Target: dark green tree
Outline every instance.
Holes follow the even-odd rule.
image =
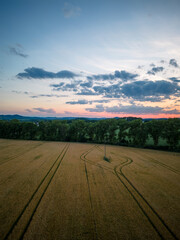
[[[146,123],[148,133],[149,133],[152,138],[153,138],[154,144],[156,146],[158,145],[159,139],[162,134],[163,129],[163,125],[164,121],[162,120],[153,120]]]
[[[172,119],[169,119],[165,121],[164,120],[163,129],[162,137],[167,140],[167,142],[170,146],[171,149],[176,149],[180,140],[180,119],[176,118]]]

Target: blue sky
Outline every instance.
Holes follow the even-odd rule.
[[[16,113],[25,115],[54,116],[103,116],[107,117],[131,115],[136,116],[152,116],[156,117],[165,116],[171,117],[180,116],[179,96],[180,64],[180,0],[159,0],[155,1],[129,0],[124,1],[120,0],[75,1],[47,0],[0,0],[0,29],[1,33],[0,44],[0,92],[1,96],[0,110],[1,114],[12,114]]]

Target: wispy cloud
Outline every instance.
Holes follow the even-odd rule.
[[[79,105],[78,104],[82,105],[96,103],[107,103],[111,100],[93,100],[89,101],[84,99],[76,101],[70,101],[66,102],[66,104],[77,105],[75,104]]]
[[[17,46],[10,46],[8,47],[10,54],[18,56],[25,58],[29,57],[27,56],[29,55],[24,53],[24,47],[23,49],[22,45],[18,44],[15,45]]]
[[[77,101],[72,101],[66,102],[66,104],[77,105],[75,104],[85,105],[83,104],[88,104],[88,101],[86,100],[79,100]]]
[[[33,68],[28,68],[24,69],[24,72],[20,73],[19,72],[16,76],[19,78],[30,78],[37,79],[58,78],[73,78],[77,76],[79,76],[78,75],[72,72],[67,70],[63,70],[56,73],[52,72],[46,71],[44,69],[32,67]]]
[[[81,8],[70,3],[66,3],[68,2],[64,3],[64,6],[62,10],[63,12],[63,14],[65,18],[69,18],[79,15],[81,11]]]
[[[136,114],[134,115],[143,114],[155,114],[153,115],[162,114],[179,114],[180,112],[180,111],[176,109],[170,110],[166,110],[161,107],[155,106],[155,107],[139,105],[131,105],[127,106],[119,105],[111,107],[105,107],[102,105],[96,105],[96,107],[94,108],[86,108],[87,111],[92,112],[105,112],[109,113],[126,114]]]
[[[30,92],[24,91],[25,92],[22,91],[12,90],[13,93],[19,94],[23,94],[28,95],[29,93]]]
[[[39,112],[46,113],[56,113],[56,111],[55,110],[51,108],[47,109],[43,108],[32,108],[35,110]]]
[[[27,109],[25,109],[25,111],[31,113],[32,111],[33,110]]]
[[[45,97],[50,98],[54,97],[58,98],[65,97],[69,97],[67,95],[63,95],[51,94],[41,94],[37,95],[33,95],[29,97],[34,98],[38,98]]]

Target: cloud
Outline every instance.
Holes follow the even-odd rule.
[[[175,77],[172,77],[168,79],[174,82],[179,83],[180,81],[179,79]]]
[[[73,81],[75,82],[64,84],[66,83],[62,82],[58,84],[50,84],[51,87],[53,87],[53,91],[72,91],[77,92],[79,88],[78,89],[79,84],[83,81],[79,80],[81,81]]]
[[[134,74],[124,71],[115,71],[115,75],[114,73],[115,78],[121,78],[123,80],[127,81],[128,80],[132,80],[138,76],[140,76],[138,74]]]
[[[59,72],[55,73],[46,71],[40,68],[39,68],[31,67],[33,68],[28,68],[24,69],[24,72],[20,73],[19,72],[16,76],[19,78],[28,78],[39,79],[56,78],[66,78],[70,79],[68,78],[73,78],[77,76],[78,76],[78,75],[72,72],[67,70],[63,70]]]
[[[176,83],[173,83],[163,80],[159,81],[155,81],[157,82],[149,81],[137,81],[132,83],[126,84],[123,85],[121,90],[124,95],[128,97],[132,97],[136,99],[137,99],[148,96],[162,96],[167,97],[177,92],[178,91],[178,87]]]
[[[93,89],[96,95],[103,95],[104,97],[111,98],[121,98],[119,97],[127,98],[125,97],[131,98],[142,101],[143,99],[146,101],[154,101],[153,97],[159,97],[161,96],[165,98],[169,98],[169,96],[173,94],[178,93],[180,89],[179,88],[177,84],[178,83],[166,81],[165,80],[157,81],[156,82],[144,80],[145,81],[136,81],[131,83],[127,83],[123,85],[119,84],[114,84],[107,86],[94,86]]]
[[[149,71],[146,73],[148,74],[151,75],[149,74],[154,75],[159,72],[161,72],[165,69],[162,67],[154,67]]]
[[[69,97],[67,95],[63,95],[49,94],[41,94],[37,95],[29,96],[32,98],[36,98],[45,97],[49,98],[54,97],[60,98],[61,97]]]
[[[91,90],[87,88],[84,88],[80,90],[81,91],[75,94],[78,95],[83,95],[87,96],[100,95],[99,93],[94,92]]]
[[[27,112],[32,112],[32,110],[28,109],[24,110]]]
[[[93,87],[93,88],[97,95],[104,95],[106,97],[111,98],[113,97],[118,98],[122,96],[122,93],[121,89],[120,84],[113,84],[109,86],[97,86]]]
[[[103,105],[101,103],[100,105],[96,105],[96,107],[94,108],[86,108],[85,110],[89,112],[104,112],[105,110]]]
[[[65,18],[69,18],[79,15],[81,11],[81,8],[78,7],[73,5],[74,4],[68,3],[64,3],[64,6],[62,10],[63,10],[63,14]]]
[[[135,105],[132,105],[128,106],[118,106],[110,107],[106,108],[106,112],[114,113],[118,113],[133,114],[159,114],[162,110],[162,108],[157,106],[155,107],[148,106],[144,106],[140,105],[140,106]]]
[[[153,114],[155,115],[164,113],[165,114],[180,114],[180,111],[176,110],[176,109],[168,111],[162,108],[157,106],[155,107],[139,105],[133,105],[125,106],[121,105],[110,107],[105,107],[102,105],[96,105],[96,107],[94,108],[86,108],[87,111],[92,112],[106,112],[110,113],[125,114]]]
[[[93,82],[94,81],[90,80],[87,82],[81,83],[80,86],[83,87],[91,88],[93,86]]]
[[[89,76],[87,76],[87,79],[90,80],[94,79],[97,80],[108,80],[121,79],[125,81],[129,80],[133,80],[134,79],[138,76],[139,76],[138,74],[134,74],[127,72],[123,70],[124,71],[119,71],[117,70],[113,73],[115,74],[101,74]]]
[[[19,94],[23,94],[28,95],[29,93],[30,92],[24,91],[25,92],[14,90],[11,91],[14,93]]]
[[[178,68],[180,66],[176,63],[178,62],[174,59],[170,59],[169,64],[170,65],[175,67]]]
[[[107,103],[111,101],[109,100],[93,100],[88,102],[91,104],[94,103]]]
[[[108,100],[94,100],[90,101],[84,100],[79,100],[77,101],[72,101],[66,102],[66,104],[70,104],[72,105],[79,104],[83,104],[81,105],[85,104],[100,103],[107,103],[110,101]]]
[[[70,101],[65,103],[68,104],[72,104],[70,105],[80,104],[81,105],[88,104],[88,101],[86,100],[79,100],[77,101]]]
[[[10,54],[18,56],[25,58],[29,57],[28,56],[27,54],[23,53],[23,47],[19,44],[18,43],[15,47],[11,46],[8,47],[9,49]]]
[[[55,110],[51,108],[47,109],[41,108],[32,108],[35,110],[39,112],[48,113],[56,113],[56,111]]]

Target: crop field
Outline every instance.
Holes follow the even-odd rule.
[[[104,145],[94,144],[13,140],[0,139],[0,239],[48,240],[52,239],[69,240],[99,240],[140,239],[180,239],[180,230],[179,226],[180,218],[180,153],[167,152],[151,150],[106,145],[107,160],[104,160]]]

